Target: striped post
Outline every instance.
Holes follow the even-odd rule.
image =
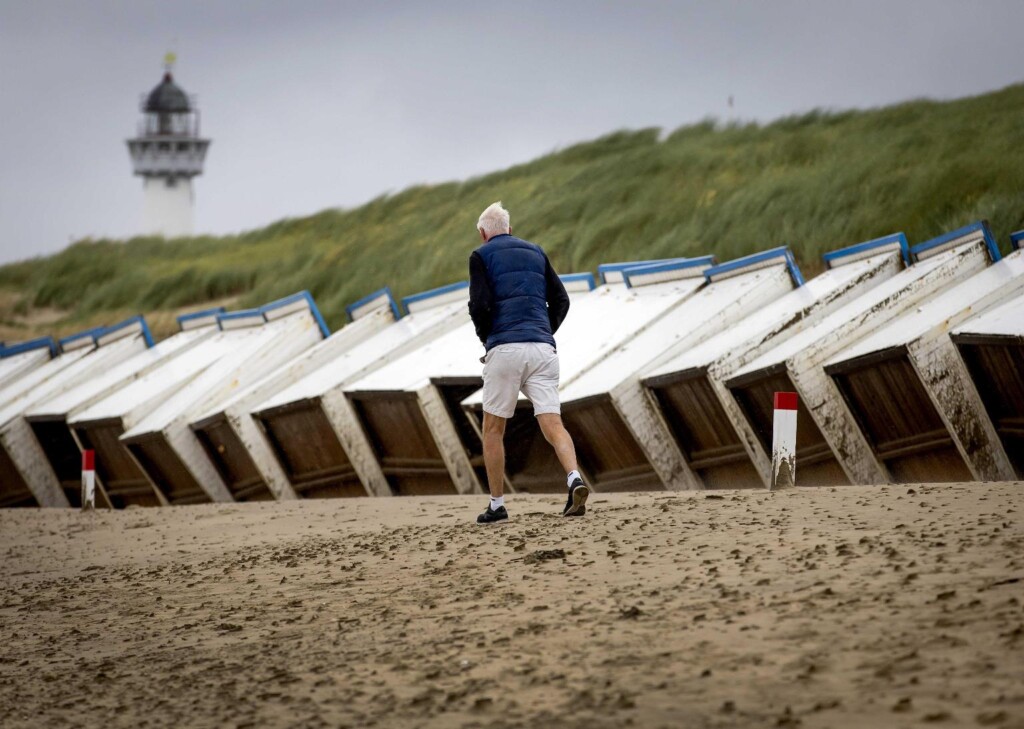
[[[83,450],[82,457],[82,494],[81,498],[83,510],[95,508],[95,471],[94,450]]]
[[[797,411],[798,395],[793,392],[775,392],[774,397],[774,406],[771,490],[795,486]]]

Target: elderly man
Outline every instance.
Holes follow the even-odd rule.
[[[498,201],[485,209],[477,221],[478,232],[484,243],[470,255],[470,293],[469,310],[478,335],[486,349],[483,374],[483,451],[491,498],[487,509],[476,520],[481,524],[499,523],[508,519],[503,496],[505,457],[503,438],[507,420],[514,415],[520,391],[530,400],[543,435],[554,450],[567,475],[568,498],[562,516],[583,516],[589,491],[579,473],[572,439],[562,424],[558,394],[559,382],[559,363],[553,336],[569,311],[569,297],[543,250],[539,246],[512,236],[508,211]]]

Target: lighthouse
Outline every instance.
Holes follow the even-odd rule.
[[[200,138],[199,116],[194,97],[190,98],[174,81],[171,71],[175,58],[173,54],[165,56],[165,73],[162,80],[141,102],[142,119],[135,137],[127,141],[134,174],[142,177],[144,192],[144,233],[172,237],[191,235],[193,231],[193,178],[201,174],[210,140]]]

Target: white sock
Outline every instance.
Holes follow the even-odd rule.
[[[495,511],[499,508],[504,506],[504,496],[494,498],[496,497],[490,497],[490,510]]]
[[[580,473],[576,470],[572,470],[567,476],[567,488],[571,486],[574,480],[581,477]]]

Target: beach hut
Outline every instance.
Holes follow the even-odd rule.
[[[960,354],[992,425],[1010,461],[1017,479],[1024,479],[1024,313],[1024,295],[1018,293],[1006,301],[954,328],[951,337]],[[1024,230],[1011,237],[1017,249],[1024,247]]]
[[[372,449],[359,427],[353,407],[342,391],[345,385],[466,323],[468,319],[468,282],[461,282],[404,298],[402,303],[408,314],[331,363],[292,383],[253,408],[251,422],[241,415],[237,433],[244,439],[254,472],[249,478],[259,478],[270,487],[306,498],[387,495],[391,493],[373,455]],[[259,432],[254,432],[252,423],[257,423]],[[399,436],[405,431],[399,423]]]
[[[47,507],[70,506],[68,494],[62,489],[39,446],[25,417],[25,412],[36,403],[55,396],[101,374],[118,363],[151,346],[153,341],[143,317],[135,317],[112,327],[94,329],[61,341],[61,348],[66,351],[58,359],[69,358],[64,366],[0,408],[0,502],[6,505],[13,500],[25,504],[29,493],[36,504]],[[55,359],[47,364],[58,364]]]
[[[238,501],[283,499],[294,499],[297,495],[289,482],[284,478],[258,426],[250,414],[254,407],[283,389],[287,389],[311,373],[320,371],[335,372],[349,353],[397,325],[401,314],[388,288],[378,291],[348,307],[349,324],[230,399],[218,403],[194,419],[190,426],[234,499]]]
[[[225,310],[221,307],[178,317],[179,332],[147,349],[113,364],[108,368],[67,391],[39,402],[26,410],[24,416],[31,427],[36,440],[53,474],[40,467],[40,477],[57,480],[72,506],[80,506],[81,452],[68,423],[73,416],[154,370],[216,332],[216,316]],[[109,506],[104,490],[97,490],[97,506]]]
[[[685,476],[679,485],[712,488],[758,487],[764,485],[760,469],[753,465],[758,453],[745,442],[746,420],[723,380],[752,359],[818,321],[831,312],[901,271],[910,252],[904,235],[899,233],[825,254],[825,272],[698,345],[647,371],[641,381],[648,397],[633,407],[651,407],[658,415],[648,422],[651,429],[666,428],[673,436],[667,442],[663,435],[653,437],[663,450],[659,455]]]
[[[706,286],[592,366],[573,378],[572,372],[559,389],[563,420],[572,434],[581,471],[595,490],[608,491],[701,487],[673,443],[671,434],[645,395],[640,379],[648,372],[720,332],[739,326],[803,284],[802,277],[787,248],[773,249],[705,270]],[[631,285],[661,266],[627,269],[626,279]],[[553,454],[539,442],[531,454],[543,453],[548,460],[547,474],[559,473]],[[522,470],[535,474],[543,471],[539,462]],[[511,473],[512,484],[523,490]],[[532,417],[524,420],[535,426]]]
[[[833,379],[870,446],[870,454],[894,482],[916,482],[983,480],[1012,480],[1015,473],[958,352],[949,337],[949,330],[974,315],[1024,292],[1024,252],[1018,251],[952,286],[828,360],[824,371]],[[846,470],[860,470],[855,464],[847,464]]]
[[[0,389],[15,382],[18,378],[56,356],[58,352],[57,344],[52,337],[44,337],[24,342],[0,347]]]
[[[216,316],[216,333],[203,339],[181,356],[175,357],[104,398],[70,416],[67,421],[81,448],[95,450],[97,491],[101,489],[112,507],[121,508],[131,505],[150,506],[171,503],[165,494],[155,487],[120,437],[182,393],[195,394],[194,382],[225,358],[234,363],[250,354],[257,355],[266,347],[267,331],[272,328],[275,333],[280,327],[279,321],[269,323],[260,308]],[[299,317],[306,324],[313,320],[311,340],[320,338],[320,328],[315,316],[307,313]],[[197,503],[208,499],[202,491],[188,495],[190,501]],[[308,304],[298,303],[300,310],[308,313]],[[232,385],[228,381],[224,389],[230,391]]]
[[[461,400],[481,387],[483,347],[477,337],[472,323],[466,320],[463,325],[343,388],[356,419],[356,438],[364,439],[369,448],[368,456],[375,462],[384,481],[383,491],[397,495],[480,493],[483,474],[482,450],[479,439],[458,406]],[[593,275],[572,274],[561,277],[571,298],[573,309],[584,306],[595,295]],[[625,291],[625,287],[619,283],[616,288]]]
[[[823,364],[840,350],[880,328],[962,278],[978,272],[1000,256],[986,224],[978,222],[911,248],[913,265],[850,302],[812,326],[767,351],[734,373],[725,383],[738,402],[753,435],[751,446],[760,451],[753,464],[762,469],[770,461],[773,415],[773,393],[782,391],[798,393],[797,464],[798,481],[805,484],[887,483],[888,475],[876,465],[867,443],[831,378],[824,373]],[[762,476],[767,484],[770,472],[762,471]]]
[[[1024,479],[1024,315],[1024,296],[1018,294],[1014,299],[975,317],[953,330],[952,338],[967,368],[974,386],[1014,471],[1015,479]]]
[[[217,320],[222,331],[240,330],[248,335],[199,374],[121,435],[119,439],[156,489],[169,504],[233,501],[232,496],[189,425],[194,418],[224,402],[315,345],[330,334],[309,293],[302,292],[251,311],[220,315]]]
[[[55,349],[55,356],[22,373],[19,377],[5,384],[0,384],[0,408],[22,397],[27,393],[37,388],[48,379],[88,354],[95,348],[97,340],[104,330],[104,327],[95,327],[58,340]]]

